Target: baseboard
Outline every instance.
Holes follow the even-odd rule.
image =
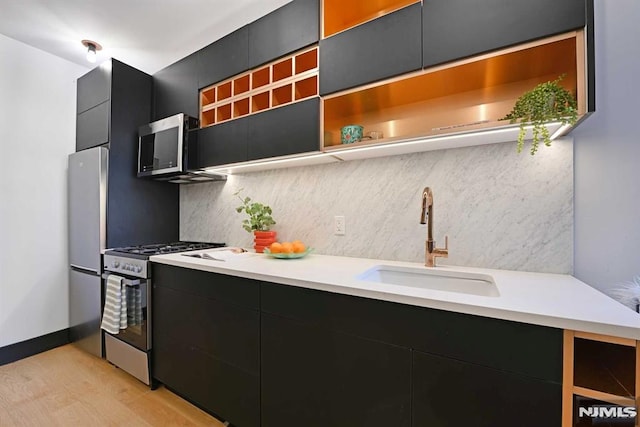
[[[51,333],[21,342],[13,344],[0,348],[0,366],[55,348],[69,343],[69,328]]]

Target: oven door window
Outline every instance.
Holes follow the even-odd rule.
[[[175,127],[146,135],[140,137],[139,158],[139,172],[148,172],[171,168],[179,166],[178,152],[180,143],[179,138],[179,127]]]
[[[147,283],[144,282],[134,286],[126,286],[126,302],[127,324],[126,329],[121,329],[117,337],[122,340],[141,350],[149,350],[148,329],[147,305],[148,301],[147,288]]]

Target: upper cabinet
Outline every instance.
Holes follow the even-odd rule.
[[[98,66],[77,80],[77,113],[79,114],[110,99],[111,89],[111,67],[105,66]]]
[[[417,70],[422,67],[422,32],[421,3],[416,3],[328,37],[320,41],[320,93],[323,95],[358,86]],[[325,19],[335,14],[336,10],[328,10],[329,7],[349,9],[350,6],[325,1]]]
[[[457,0],[423,0],[423,65],[427,67],[544,37],[584,27],[586,23],[586,11],[585,0],[487,0],[479,1]]]
[[[198,53],[194,53],[171,65],[159,71],[153,75],[154,85],[154,120],[158,120],[179,113],[184,113],[194,117],[198,117]]]
[[[198,52],[198,87],[201,88],[220,81],[234,75],[247,70],[249,66],[248,48],[249,44],[249,28],[246,26],[209,45]]]
[[[248,35],[249,63],[247,68],[253,68],[280,57],[318,42],[319,38],[319,0],[293,0],[293,1],[248,25]]]

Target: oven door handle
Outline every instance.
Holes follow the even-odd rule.
[[[136,286],[141,284],[142,283],[146,282],[146,280],[142,279],[132,279],[122,278],[122,283],[126,285],[127,286]],[[108,277],[112,274],[108,273],[103,273],[102,276],[103,279],[108,279]]]

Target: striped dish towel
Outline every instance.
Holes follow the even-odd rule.
[[[101,328],[112,334],[118,334],[120,329],[127,329],[127,320],[126,287],[123,283],[123,278],[119,276],[111,274],[107,279],[105,302],[102,321]]]

